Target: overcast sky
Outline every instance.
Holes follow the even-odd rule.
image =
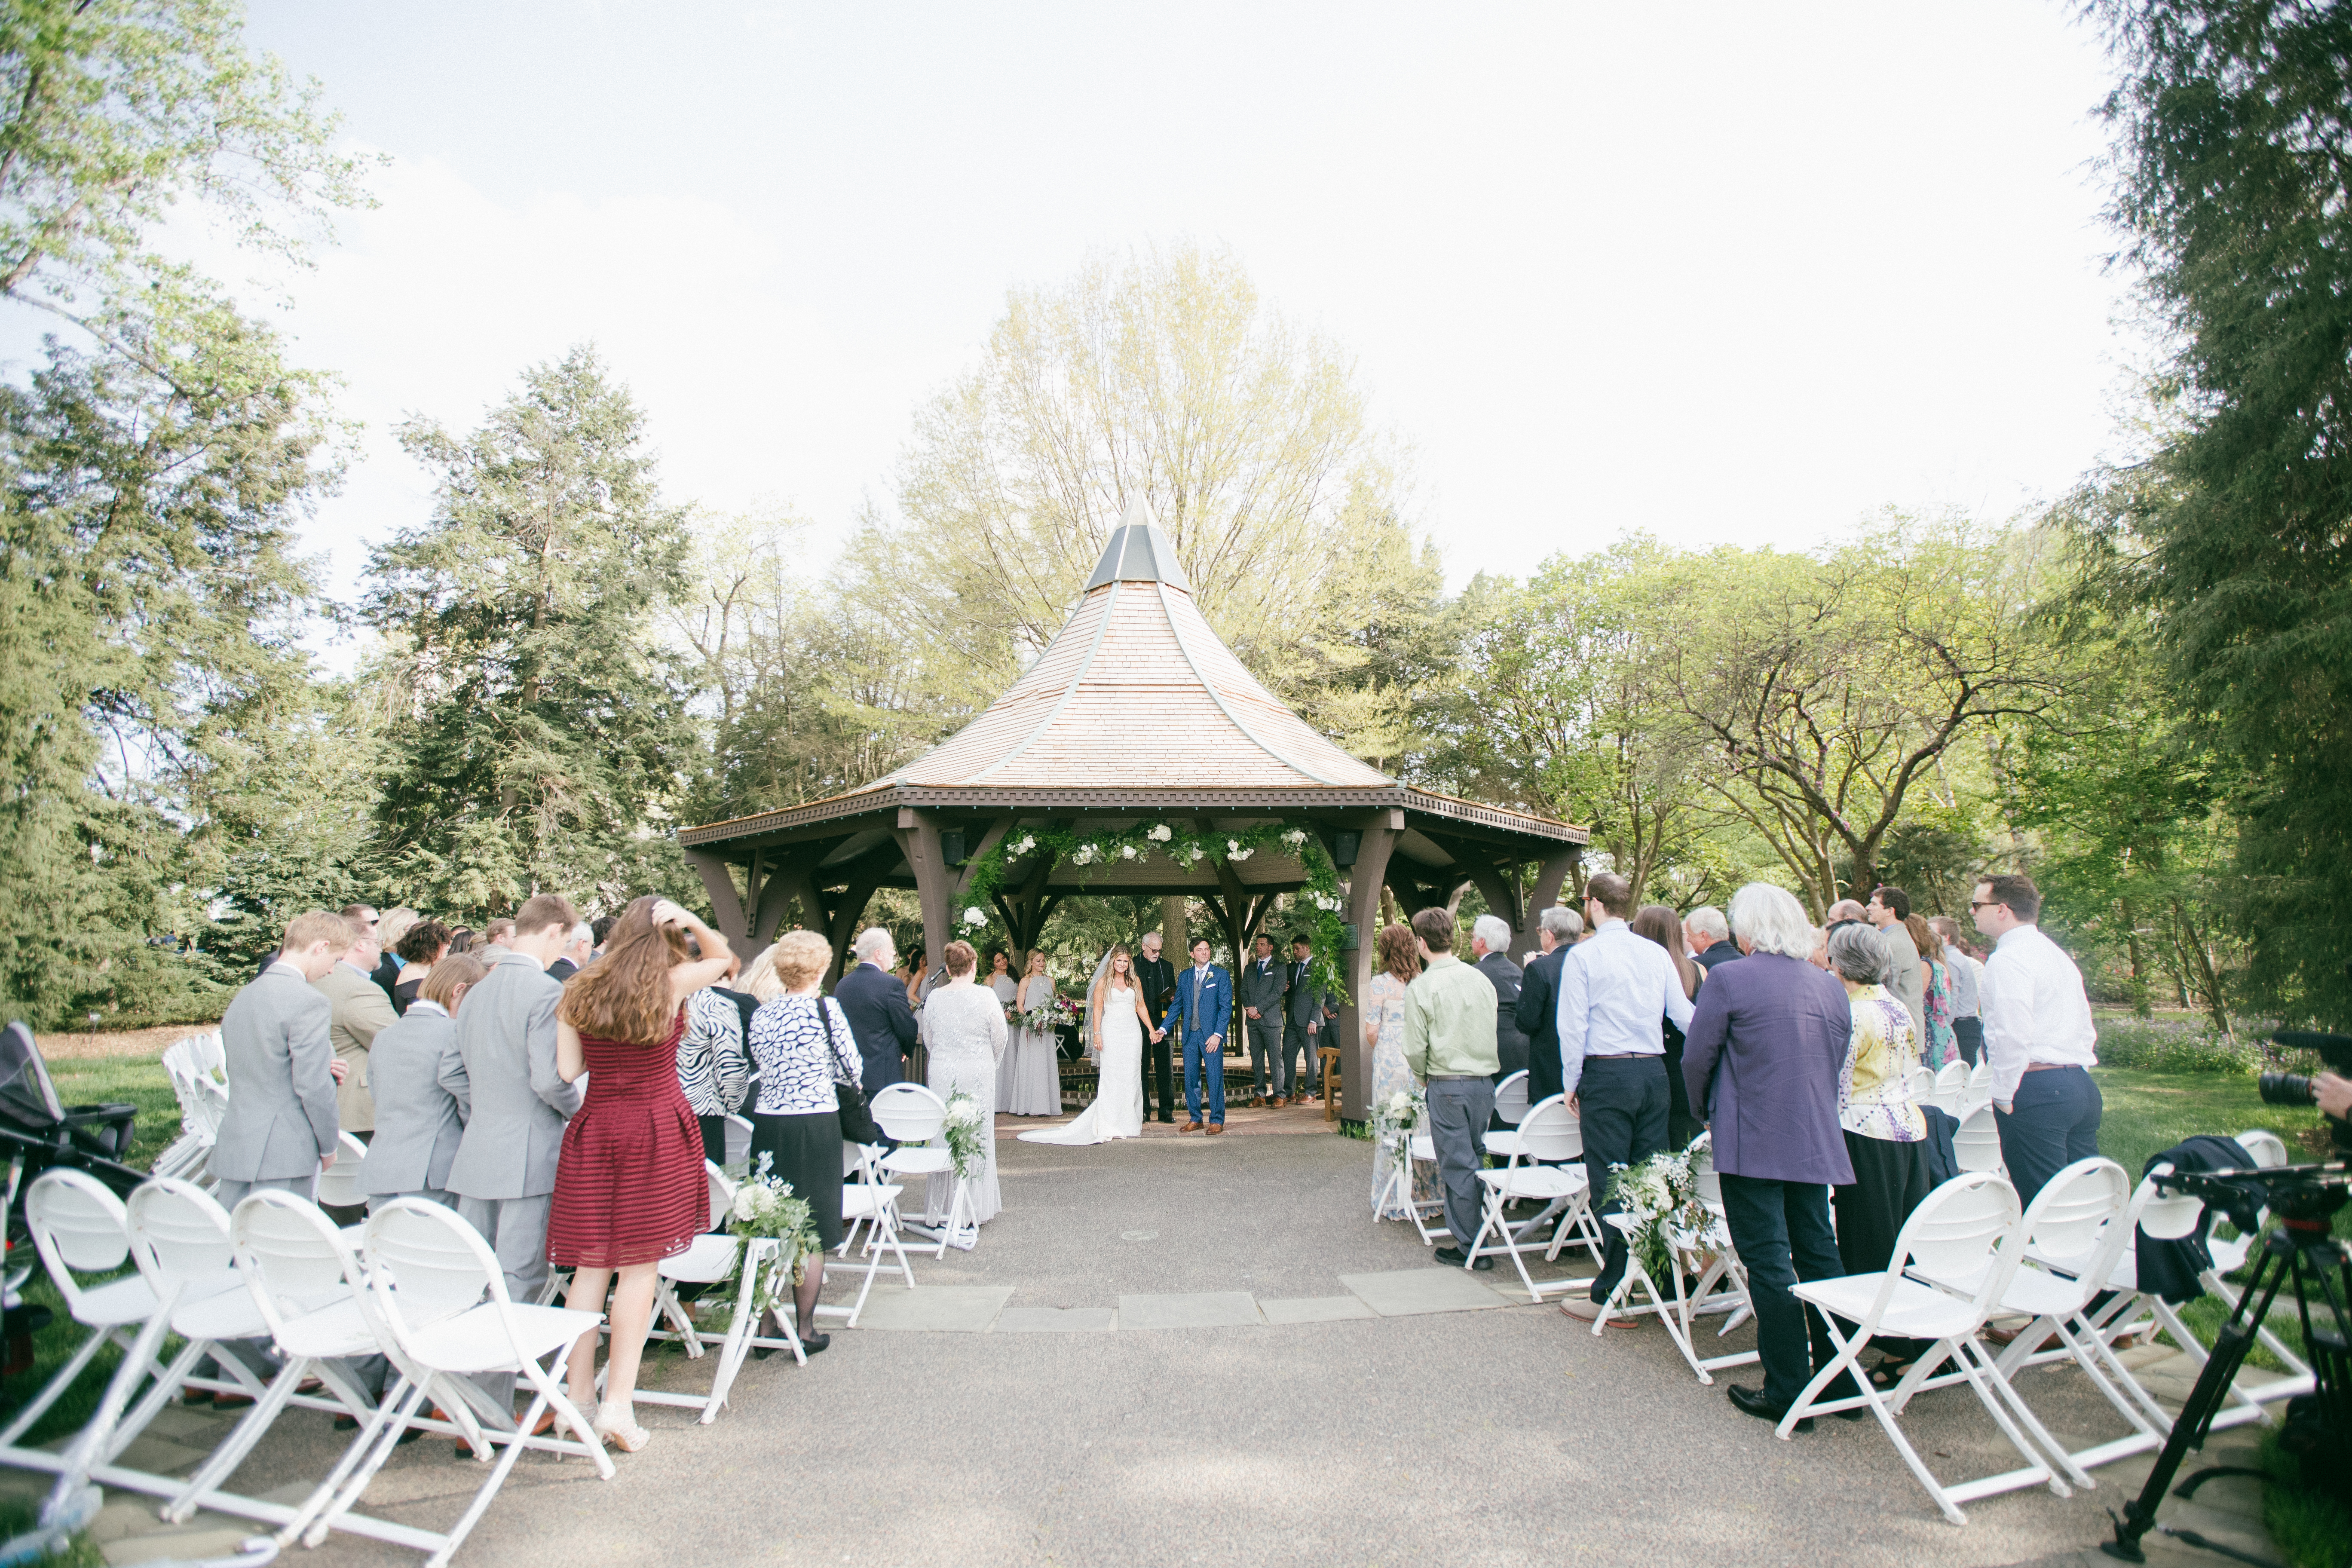
[[[426,511],[429,486],[389,435],[410,411],[466,427],[530,364],[592,339],[647,410],[667,496],[728,509],[779,500],[838,540],[863,500],[892,504],[894,467],[915,409],[976,356],[1011,285],[1056,282],[1092,251],[1188,237],[1231,247],[1274,306],[1323,329],[1353,354],[1380,418],[1414,447],[1420,511],[1457,580],[1648,529],[1675,542],[1818,542],[1879,506],[1959,505],[1999,516],[2059,493],[2107,447],[2129,357],[2094,168],[2106,72],[2094,37],[2059,0],[1780,5],[701,5],[254,1],[250,39],[321,80],[354,145],[388,153],[375,211],[353,215],[293,291],[297,355],[346,378],[341,407],[366,426],[351,481],[312,531],[346,594],[365,545]]]

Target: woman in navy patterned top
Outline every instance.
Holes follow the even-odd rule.
[[[751,1165],[757,1171],[762,1152],[770,1155],[769,1172],[809,1203],[820,1239],[827,1251],[839,1245],[843,1234],[841,1209],[843,1152],[835,1084],[858,1085],[863,1068],[847,1022],[837,1002],[819,994],[821,980],[833,957],[829,942],[815,931],[795,931],[780,937],[773,950],[773,967],[787,994],[763,1004],[752,1017],[749,1047],[758,1072],[759,1089],[752,1114]],[[830,1337],[814,1332],[814,1315],[824,1273],[822,1255],[806,1260],[796,1295],[799,1336],[811,1354],[824,1348]]]

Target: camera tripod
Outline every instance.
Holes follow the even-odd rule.
[[[2100,1543],[2104,1553],[2131,1563],[2147,1561],[2138,1542],[2152,1528],[2231,1557],[2243,1556],[2186,1531],[2176,1531],[2157,1523],[2157,1510],[2189,1448],[2203,1443],[2281,1288],[2292,1284],[2319,1402],[2320,1443],[2334,1468],[2334,1485],[2345,1489],[2344,1470],[2352,1465],[2352,1351],[2347,1351],[2347,1330],[2352,1327],[2352,1261],[2330,1234],[2330,1213],[2343,1203],[2340,1192],[2323,1212],[2294,1215],[2265,1238],[2260,1258],[2138,1497],[2126,1503],[2113,1540]],[[2193,1475],[2175,1494],[2186,1499],[2208,1478],[2217,1475],[2263,1475],[2242,1467],[2210,1467]],[[2326,1308],[2326,1322],[2315,1322],[2314,1298]]]

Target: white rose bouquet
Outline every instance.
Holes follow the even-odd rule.
[[[946,1100],[947,1116],[943,1129],[954,1174],[960,1179],[971,1174],[985,1156],[987,1133],[992,1129],[992,1112],[980,1109],[968,1091],[960,1089],[951,1092]]]
[[[793,1186],[770,1173],[771,1155],[761,1152],[757,1171],[736,1188],[728,1220],[728,1233],[738,1237],[775,1239],[782,1244],[780,1264],[770,1274],[765,1295],[768,1306],[781,1312],[791,1303],[791,1287],[799,1283],[803,1258],[823,1251],[809,1203],[794,1195]],[[738,1270],[751,1248],[738,1248]]]
[[[1668,1289],[1674,1278],[1675,1237],[1688,1238],[1706,1232],[1712,1217],[1696,1197],[1696,1180],[1689,1151],[1655,1152],[1633,1165],[1612,1164],[1612,1194],[1632,1224],[1627,1243],[1660,1289]]]

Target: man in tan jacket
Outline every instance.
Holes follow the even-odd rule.
[[[373,1128],[373,1107],[367,1068],[368,1053],[378,1032],[396,1020],[395,1009],[372,975],[381,954],[374,931],[353,922],[357,939],[330,972],[312,984],[331,1003],[330,1037],[337,1057],[348,1068],[337,1090],[337,1111],[341,1131],[352,1133],[363,1143],[371,1140]]]

